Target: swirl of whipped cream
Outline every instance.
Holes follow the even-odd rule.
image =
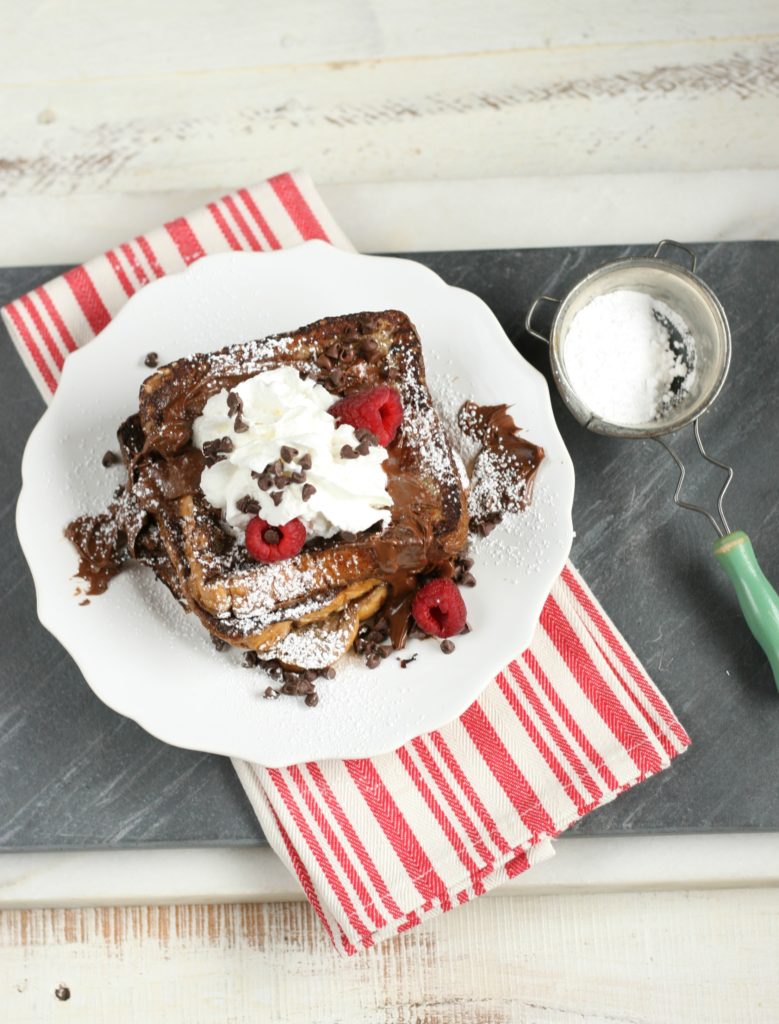
[[[392,500],[387,491],[387,476],[382,465],[388,454],[382,445],[371,446],[367,455],[346,459],[339,454],[346,444],[355,449],[359,443],[351,425],[338,426],[328,410],[336,400],[323,386],[301,376],[293,367],[281,367],[252,376],[231,389],[242,401],[241,419],[228,415],[228,389],[209,397],[201,415],[193,422],[192,443],[202,449],[207,442],[229,437],[233,449],[202,471],[200,484],[208,503],[221,510],[227,523],[241,535],[252,516],[239,510],[236,504],[246,495],[260,503],[259,515],[271,525],[281,525],[297,517],[305,524],[309,536],[329,537],[340,531],[359,532],[379,522],[385,525],[390,521]],[[292,463],[285,466],[285,473],[300,472],[299,460],[309,454],[312,467],[305,471],[305,484],[316,488],[304,502],[302,482],[261,490],[253,473],[262,474],[266,467],[278,460],[283,446],[296,450]],[[273,491],[283,495],[277,506],[271,497]],[[235,431],[236,420],[247,429]]]

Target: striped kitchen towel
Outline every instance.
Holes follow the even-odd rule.
[[[683,727],[573,567],[568,565],[551,590],[530,648],[505,667],[459,719],[388,754],[370,759],[308,763],[275,770],[236,760],[235,766],[269,841],[297,878],[339,953],[351,954],[474,898],[553,854],[550,840],[585,814],[662,769],[690,743]],[[306,175],[284,174],[224,197],[114,249],[15,300],[1,311],[12,339],[45,399],[51,399],[67,354],[94,337],[133,294],[151,280],[182,269],[205,254],[235,249],[266,251],[316,238],[350,249]]]

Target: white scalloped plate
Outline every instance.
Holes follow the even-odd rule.
[[[543,602],[570,552],[574,470],[553,418],[546,382],[513,348],[489,308],[473,294],[449,286],[423,265],[410,261],[345,253],[318,241],[270,254],[227,254],[204,258],[183,273],[150,284],[133,297],[98,338],[68,358],[55,399],[29,438],[23,461],[23,486],[17,509],[17,531],[35,581],[40,620],[71,653],[92,689],[104,702],[170,744],[240,757],[271,767],[329,757],[362,757],[390,751],[414,736],[445,724],[467,708],[494,674],[530,642]],[[447,396],[447,405],[469,396],[482,403],[513,402],[526,436],[546,449],[533,505],[509,531],[499,527],[477,552],[477,587],[465,591],[472,633],[457,639],[455,654],[443,655],[434,641],[411,643],[418,658],[403,671],[394,655],[371,672],[352,654],[342,660],[335,680],[319,682],[320,704],[312,710],[296,699],[263,700],[267,676],[241,667],[238,652],[216,653],[200,623],[182,610],[149,570],[136,566],[113,581],[107,593],[83,605],[75,594],[77,559],[62,530],[77,514],[101,510],[122,478],[122,469],[101,467],[102,452],[114,446],[117,424],[137,407],[138,389],[147,372],[142,357],[153,349],[163,361],[291,329],[328,315],[399,308],[412,318],[422,337],[431,389]]]

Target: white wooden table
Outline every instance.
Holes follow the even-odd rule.
[[[490,0],[298,0],[212,4],[199,0],[70,3],[5,0],[0,41],[0,264],[77,261],[230,188],[296,165],[309,168],[338,219],[359,248],[375,250],[634,242],[658,238],[779,238],[779,6],[776,1],[658,0],[653,3]],[[99,854],[0,858],[0,906],[0,938],[0,1020],[12,1023],[72,1021],[327,1022],[513,1022],[776,1022],[779,1018],[779,839],[773,836],[671,840],[585,841],[504,894],[490,896],[348,963],[335,959],[306,904],[269,853],[197,851],[122,862]],[[103,905],[88,910],[62,907],[74,901]]]

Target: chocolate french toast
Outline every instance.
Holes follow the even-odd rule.
[[[465,607],[453,581],[468,538],[468,502],[455,458],[428,391],[419,335],[405,313],[391,310],[330,317],[294,331],[173,362],[157,370],[142,384],[138,412],[121,425],[118,437],[128,479],[106,514],[74,520],[66,531],[81,554],[81,574],[99,591],[129,559],[147,564],[187,610],[198,616],[216,644],[245,648],[249,657],[281,672],[320,673],[355,644],[377,663],[381,653],[403,646],[412,616],[434,635],[447,638],[465,626]]]

